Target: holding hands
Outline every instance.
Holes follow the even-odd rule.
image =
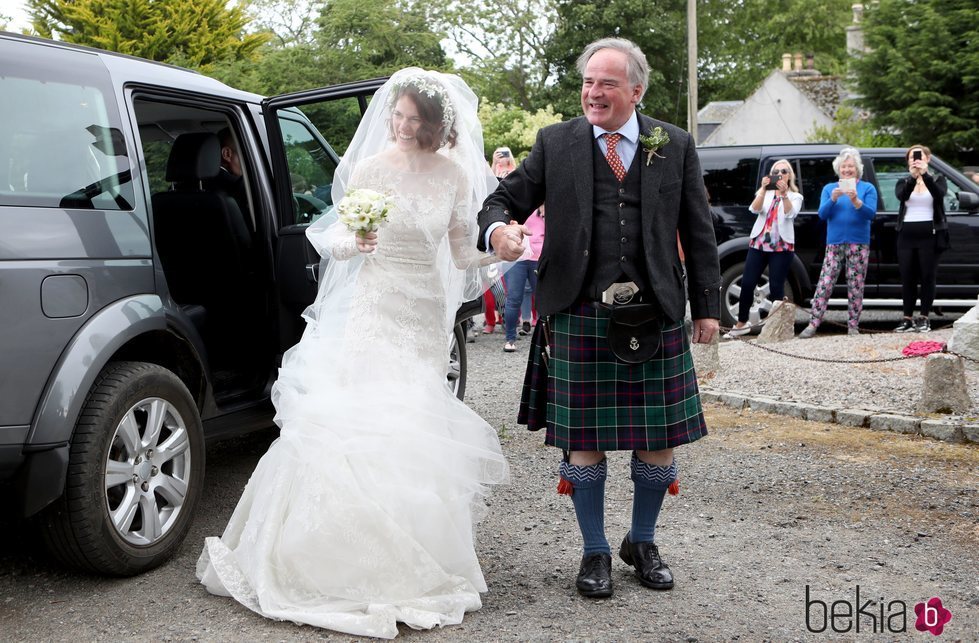
[[[532,231],[526,226],[513,222],[508,225],[498,226],[490,235],[490,242],[495,254],[505,261],[516,261],[522,256],[525,250],[522,239],[526,236],[532,236]]]

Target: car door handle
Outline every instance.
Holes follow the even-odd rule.
[[[306,275],[308,280],[312,283],[318,283],[319,271],[319,264],[317,263],[306,264]]]

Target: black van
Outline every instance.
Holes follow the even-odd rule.
[[[345,148],[381,79],[268,98],[239,91],[195,72],[113,53],[0,32],[0,158],[0,484],[21,515],[33,517],[53,554],[69,564],[100,573],[127,575],[150,569],[171,556],[187,533],[202,486],[206,441],[270,426],[273,410],[268,396],[284,351],[297,342],[305,326],[300,313],[314,300],[319,257],[305,239],[305,228],[330,206],[330,189],[339,158],[332,145]],[[466,342],[461,323],[480,311],[477,301],[458,310],[455,340],[446,359],[448,384],[462,398],[466,380]],[[237,150],[243,176],[220,179],[217,162],[222,137]]]
[[[817,214],[822,187],[838,179],[832,168],[832,162],[844,145],[787,144],[697,148],[711,202],[722,271],[722,325],[731,326],[736,322],[742,273],[751,229],[756,217],[747,210],[761,179],[779,159],[787,159],[793,166],[805,203],[795,222],[796,256],[788,280],[786,291],[796,303],[805,304],[812,296],[824,256],[826,227]],[[979,186],[938,157],[933,155],[929,170],[946,176],[948,187],[945,205],[953,247],[942,255],[937,274],[936,306],[972,307],[979,292]],[[896,252],[896,222],[899,203],[895,195],[895,183],[908,172],[903,148],[859,148],[864,166],[863,179],[875,184],[879,197],[877,214],[872,225],[870,249],[871,253],[866,282],[864,307],[901,307],[901,291]],[[773,303],[767,299],[769,288],[766,274],[756,289],[752,318],[764,317]],[[830,306],[846,306],[846,284],[836,284]]]

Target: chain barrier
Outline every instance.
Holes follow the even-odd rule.
[[[860,333],[869,335],[891,333],[896,332],[892,330],[874,330],[861,328]],[[848,324],[825,319],[820,323],[822,324],[848,329],[849,328]],[[936,331],[950,326],[955,322],[951,321],[946,321],[943,323],[930,326],[932,331]]]
[[[946,344],[940,351],[934,351],[930,353],[906,355],[884,358],[860,359],[835,359],[804,356],[783,351],[752,341],[745,337],[735,337],[738,341],[750,346],[783,356],[810,362],[845,364],[865,364],[895,362],[923,357],[939,352],[957,357],[973,363],[979,364],[979,360],[953,351],[949,351]]]
[[[920,354],[902,355],[894,357],[865,359],[835,359],[806,356],[786,352],[756,342],[752,342],[750,336],[756,329],[761,329],[772,317],[768,316],[755,324],[749,324],[740,328],[734,327],[719,326],[719,333],[725,333],[734,330],[747,331],[731,337],[750,346],[783,356],[810,362],[845,364],[866,364],[895,362],[927,356],[935,352],[939,352],[957,357],[972,363],[979,364],[979,360],[965,355],[948,350],[947,344],[943,344],[942,350]],[[869,335],[884,334],[898,334],[891,330],[882,330],[860,329],[860,333]],[[842,328],[850,329],[848,324],[823,319],[822,323]],[[948,321],[943,324],[934,326],[930,329],[934,331],[951,326],[954,322]]]

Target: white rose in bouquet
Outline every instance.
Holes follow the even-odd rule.
[[[379,226],[387,220],[387,215],[393,205],[393,200],[388,196],[369,189],[364,188],[353,190],[347,193],[336,206],[339,220],[350,230],[361,236],[377,230]]]

